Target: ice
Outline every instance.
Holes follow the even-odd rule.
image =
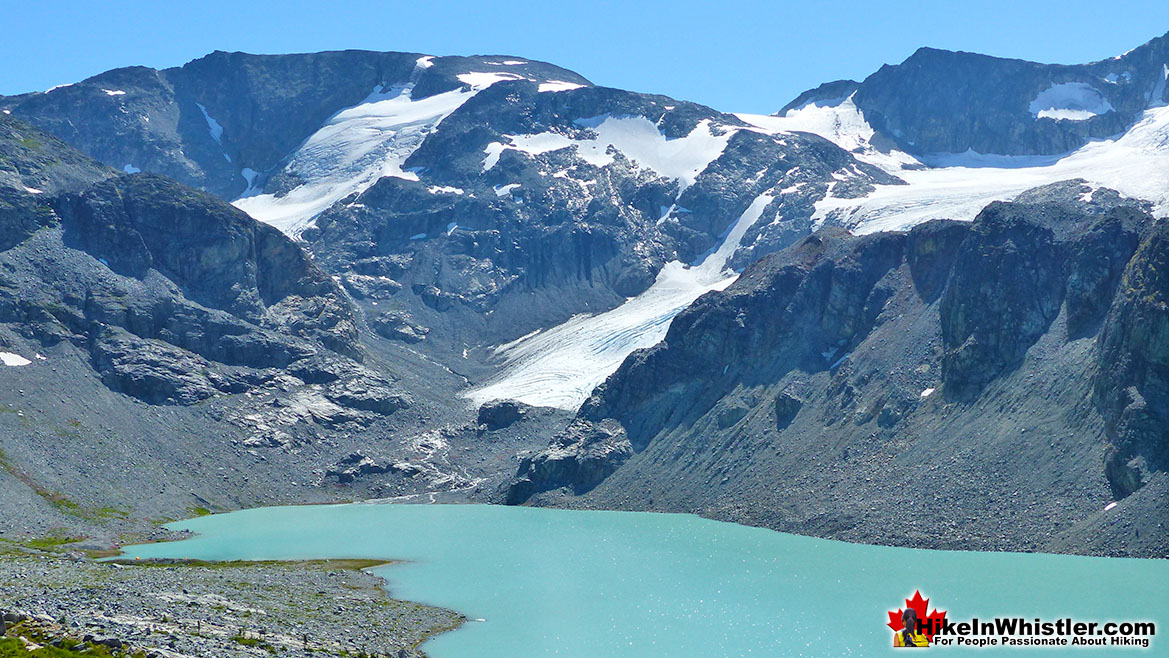
[[[142,170],[132,164],[126,164],[123,168],[124,173],[131,174],[140,173]]]
[[[423,71],[433,65],[431,55],[418,58],[409,82],[386,90],[380,84],[362,103],[336,113],[293,154],[286,168],[307,182],[282,195],[256,193],[253,178],[249,178],[249,188],[234,204],[258,220],[266,222],[295,237],[312,225],[315,216],[346,196],[364,191],[380,178],[389,176],[418,181],[416,172],[401,168],[403,164],[444,119],[479,91],[500,81],[521,78],[512,73],[464,73],[457,77],[471,89],[458,89],[419,99],[413,97],[414,84]]]
[[[223,129],[221,125],[213,118],[209,114],[203,104],[195,103],[202,113],[208,126],[208,129],[211,136],[217,143],[222,144],[221,140]]]
[[[818,202],[815,218],[820,222],[830,218],[860,234],[891,230],[903,230],[930,219],[941,218],[972,220],[990,201],[1011,199],[1024,190],[1068,179],[1083,179],[1093,186],[1115,189],[1128,197],[1149,200],[1157,217],[1169,216],[1169,106],[1146,111],[1129,131],[1116,139],[1094,141],[1064,156],[1018,156],[984,155],[972,152],[921,158],[932,168],[897,173],[909,185],[879,186],[866,197],[855,199],[826,198]]]
[[[101,89],[105,94],[109,96],[117,96],[124,95],[127,93],[123,90],[119,90]]]
[[[1028,108],[1031,114],[1038,119],[1047,118],[1059,120],[1083,121],[1098,115],[1106,114],[1114,109],[1101,92],[1090,85],[1082,82],[1054,83],[1031,101]]]
[[[0,352],[0,361],[6,366],[26,366],[32,363],[31,361],[17,354],[9,352]]]
[[[417,174],[402,169],[403,164],[440,122],[478,91],[454,90],[421,99],[414,99],[411,94],[413,84],[382,91],[380,86],[361,104],[337,113],[301,146],[291,159],[288,168],[306,182],[283,195],[247,193],[233,203],[255,218],[275,226],[293,237],[311,225],[315,216],[342,198],[365,190],[381,177],[389,176],[418,181]],[[249,178],[249,193],[254,182]]]
[[[725,289],[738,276],[725,267],[749,227],[757,222],[773,196],[764,194],[754,200],[715,249],[698,266],[689,266],[677,261],[670,262],[661,270],[650,288],[613,310],[595,315],[578,315],[561,325],[526,336],[496,348],[496,354],[504,358],[501,375],[486,385],[463,394],[477,405],[495,399],[516,399],[529,404],[573,410],[636,349],[652,346],[664,337],[674,316],[705,292]]]
[[[679,180],[681,190],[691,185],[699,173],[721,155],[734,131],[726,128],[720,136],[713,132],[710,120],[702,120],[687,136],[675,139],[667,139],[654,123],[643,117],[615,117],[604,115],[575,121],[579,126],[591,129],[595,136],[578,140],[555,132],[506,136],[508,143],[494,142],[486,146],[483,170],[487,171],[495,166],[502,151],[512,149],[535,155],[574,146],[578,156],[590,164],[600,167],[612,164],[614,157],[609,148],[615,149],[640,166],[650,169],[662,176]]]
[[[540,83],[538,87],[538,92],[559,92],[572,90],[581,88],[585,85],[565,81],[555,80]]]

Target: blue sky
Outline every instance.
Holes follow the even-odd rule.
[[[14,94],[79,80],[111,68],[139,64],[161,68],[178,65],[216,49],[266,53],[300,52],[348,48],[413,51],[435,54],[509,54],[548,61],[573,69],[599,84],[657,93],[704,103],[726,111],[772,113],[804,89],[838,78],[861,79],[885,63],[897,63],[923,45],[1049,62],[1076,63],[1117,55],[1169,30],[1169,1],[1036,1],[1031,0],[943,2],[907,1],[824,2],[746,1],[517,1],[417,0],[413,2],[340,1],[328,3],[200,0],[196,2],[37,2],[0,0],[0,94]]]

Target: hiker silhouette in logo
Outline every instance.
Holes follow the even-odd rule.
[[[902,620],[905,627],[900,631],[896,632],[894,638],[894,647],[928,647],[929,641],[925,635],[919,632],[918,625],[918,619],[916,611],[912,608],[907,608],[902,614]]]

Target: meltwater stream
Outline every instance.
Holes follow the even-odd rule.
[[[1169,580],[1169,561],[1024,554],[912,550],[820,540],[675,514],[574,511],[475,505],[415,505],[355,504],[255,509],[173,523],[168,527],[198,532],[191,540],[129,547],[128,556],[212,559],[386,558],[407,561],[378,569],[392,596],[456,610],[477,621],[432,639],[422,647],[432,658],[673,658],[835,656],[883,656],[893,651],[887,611],[896,610],[918,590],[954,620],[1000,616],[1153,621],[1169,629],[1165,595]],[[962,655],[1116,656],[1117,649],[936,649]],[[1119,650],[1121,654],[1164,655],[1169,638],[1153,638],[1151,651]]]

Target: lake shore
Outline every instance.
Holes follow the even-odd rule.
[[[431,636],[457,628],[467,620],[453,611],[389,598],[384,581],[366,570],[386,562],[366,560],[321,560],[282,562],[142,562],[134,564],[99,562],[82,555],[43,551],[11,550],[0,555],[0,612],[9,613],[8,637],[24,636],[35,643],[87,642],[107,647],[113,655],[171,658],[210,656],[253,658],[278,652],[286,656],[357,655],[420,658],[426,655],[417,648]],[[14,624],[13,617],[25,619]]]

